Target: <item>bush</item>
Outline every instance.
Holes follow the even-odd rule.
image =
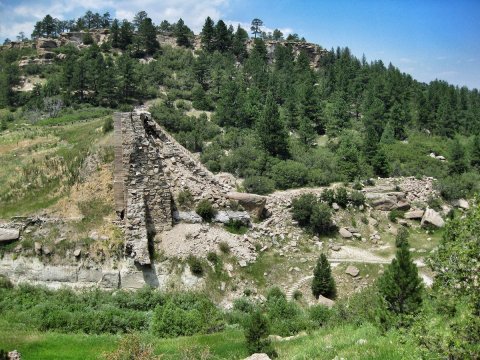
[[[153,360],[161,358],[154,354],[153,346],[150,344],[144,343],[139,335],[135,333],[131,334],[128,334],[122,337],[119,343],[117,350],[109,353],[104,353],[102,356],[103,359],[108,360],[115,360],[136,359]]]
[[[365,196],[362,192],[358,191],[352,191],[350,194],[350,200],[353,206],[357,207],[364,206],[365,204]]]
[[[215,265],[219,262],[219,258],[217,254],[218,253],[212,252],[208,252],[207,256],[207,260],[211,262],[211,263]]]
[[[331,313],[330,309],[325,306],[321,305],[314,305],[309,308],[309,317],[310,321],[314,324],[315,327],[321,327],[327,324],[328,320],[330,319]]]
[[[249,316],[244,329],[246,341],[247,349],[250,354],[259,353],[265,353],[271,357],[276,357],[276,351],[272,348],[270,340],[268,339],[269,329],[268,321],[265,317],[259,310],[255,311]]]
[[[318,259],[316,266],[313,273],[314,276],[311,287],[313,296],[318,299],[320,295],[324,296],[328,298],[334,298],[336,295],[336,287],[335,282],[331,273],[331,268],[327,258],[323,252]]]
[[[347,206],[349,199],[348,193],[346,188],[344,187],[339,187],[341,188],[337,188],[335,192],[335,201],[340,207],[344,208]]]
[[[331,216],[331,209],[327,204],[323,203],[318,203],[313,207],[310,219],[310,226],[312,231],[320,235],[328,234],[332,231],[333,227]]]
[[[13,285],[7,277],[3,275],[0,275],[0,289],[9,289],[13,288]]]
[[[427,200],[427,205],[431,208],[437,211],[441,211],[442,209],[442,200],[438,197],[429,196],[429,197]]]
[[[304,164],[290,160],[282,161],[271,167],[271,177],[275,182],[276,186],[280,189],[286,189],[300,187],[305,185],[307,177],[308,170]]]
[[[321,193],[320,197],[321,201],[325,202],[326,203],[331,206],[335,201],[335,194],[334,190],[330,189],[326,189]]]
[[[90,45],[94,43],[94,40],[92,36],[89,32],[88,32],[83,35],[82,40],[83,44],[88,45]]]
[[[197,276],[202,276],[204,272],[203,266],[201,260],[196,257],[192,255],[190,255],[187,260],[187,262],[189,266],[192,273]]]
[[[226,242],[220,242],[219,244],[219,248],[221,252],[225,254],[229,254],[231,250],[230,247],[230,245]]]
[[[229,232],[234,234],[241,235],[245,234],[248,230],[248,227],[240,220],[236,220],[230,219],[224,226]]]
[[[177,197],[177,202],[180,208],[182,209],[186,209],[190,208],[193,202],[193,196],[191,192],[187,189],[188,190],[184,190],[180,191]]]
[[[250,176],[245,179],[243,183],[244,189],[245,187],[246,192],[251,193],[257,194],[264,195],[271,193],[275,190],[275,182],[267,177],[261,176]]]
[[[105,118],[102,128],[102,130],[104,134],[109,132],[113,130],[114,129],[113,122],[113,118],[110,116],[109,116]]]
[[[209,201],[204,199],[200,201],[197,205],[195,210],[198,215],[201,216],[204,221],[211,222],[215,216],[217,212]]]
[[[300,226],[310,226],[310,217],[312,213],[313,209],[316,205],[318,201],[315,195],[311,194],[304,194],[292,200],[292,218],[299,223]]]
[[[405,211],[400,210],[396,209],[389,211],[388,217],[391,222],[396,222],[397,220],[397,218],[404,218]]]

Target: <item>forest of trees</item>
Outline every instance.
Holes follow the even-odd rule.
[[[152,110],[155,117],[191,151],[202,151],[202,160],[211,171],[226,171],[247,179],[252,191],[310,185],[325,185],[333,181],[357,181],[373,176],[428,175],[442,179],[441,192],[447,198],[456,198],[473,193],[477,188],[480,157],[480,96],[478,90],[456,87],[440,80],[433,81],[429,84],[421,83],[389,64],[357,58],[346,48],[331,49],[322,56],[319,69],[311,69],[309,55],[302,51],[296,57],[290,41],[300,41],[295,33],[284,46],[275,46],[271,62],[264,38],[271,38],[267,35],[254,38],[252,49],[247,52],[248,32],[239,26],[235,29],[221,20],[206,19],[200,36],[201,50],[192,51],[194,35],[182,19],[172,24],[165,20],[156,26],[145,11],[140,11],[132,21],[111,19],[108,13],[102,16],[88,12],[67,29],[90,29],[98,27],[110,27],[110,41],[79,50],[71,45],[54,50],[66,54],[66,59],[45,67],[29,66],[20,70],[16,61],[32,49],[12,49],[0,52],[0,106],[22,107],[26,110],[44,110],[45,99],[60,98],[65,106],[86,103],[116,108],[137,103],[159,96],[159,85],[167,89],[167,96]],[[13,92],[12,87],[19,83],[19,76],[25,74],[45,76],[47,82],[28,93]],[[55,25],[59,22],[48,15],[35,26],[34,36],[55,36],[62,30]],[[209,122],[204,116],[197,120],[185,115],[185,110],[176,105],[179,100],[201,111],[214,111]],[[160,47],[156,37],[160,32],[176,37],[178,48]],[[440,162],[426,156],[431,152],[443,154],[453,162]],[[329,137],[326,146],[319,147],[317,143],[322,135]],[[281,41],[284,35],[275,30],[271,37]],[[151,55],[155,61],[141,63],[137,60]],[[425,157],[414,156],[420,150]]]

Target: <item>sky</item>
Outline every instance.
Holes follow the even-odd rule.
[[[81,16],[89,9],[100,14],[108,10],[113,17],[132,19],[136,11],[145,10],[156,24],[165,19],[172,22],[181,17],[196,33],[200,31],[206,17],[209,16],[216,20],[221,19],[232,24],[240,23],[246,28],[254,17],[263,20],[266,31],[277,28],[286,33],[295,33],[327,49],[348,46],[354,55],[361,58],[364,53],[368,61],[381,59],[386,65],[391,63],[402,71],[411,74],[415,79],[427,83],[436,79],[444,80],[454,85],[480,89],[480,0],[300,0],[277,0],[273,1],[251,0],[37,0],[0,0],[0,41],[7,37],[13,40],[20,31],[30,34],[36,21],[49,14],[60,19],[69,19]]]

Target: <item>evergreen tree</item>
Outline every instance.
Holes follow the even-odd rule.
[[[215,49],[215,34],[214,21],[209,17],[207,17],[203,26],[201,34],[201,39],[202,49],[206,51],[207,52],[212,53]]]
[[[395,138],[394,129],[391,123],[392,122],[388,122],[383,131],[380,141],[381,144],[392,144],[395,142]]]
[[[176,41],[178,46],[183,46],[188,48],[192,47],[191,38],[193,34],[191,30],[185,25],[183,20],[180,18],[175,26],[174,32],[174,36],[178,39]]]
[[[143,11],[139,11],[134,17],[133,21],[133,25],[136,30],[140,30],[140,28],[145,19],[149,18],[147,12]]]
[[[388,177],[391,171],[389,162],[383,147],[380,146],[377,150],[375,155],[373,159],[372,160],[372,164],[373,170],[376,175],[380,177]]]
[[[244,331],[247,345],[247,349],[250,354],[259,353],[266,353],[272,356],[273,349],[271,348],[271,344],[268,338],[269,332],[269,327],[267,319],[259,310],[255,310],[249,317],[246,324]]]
[[[257,37],[257,35],[261,34],[262,31],[261,31],[260,27],[263,26],[263,21],[257,18],[256,18],[252,20],[251,25],[251,30],[254,35],[255,40]]]
[[[479,135],[475,135],[473,139],[473,141],[470,154],[470,160],[471,166],[477,169],[478,170],[480,170],[480,137]]]
[[[119,19],[114,19],[111,24],[110,30],[111,34],[110,36],[111,42],[111,46],[114,48],[119,48],[120,46],[120,24],[118,20]]]
[[[267,96],[265,106],[262,115],[259,120],[257,125],[258,133],[262,144],[265,150],[274,156],[287,157],[288,153],[288,135],[280,118],[277,105],[274,100],[272,93],[270,91]]]
[[[399,241],[396,257],[386,269],[383,275],[379,278],[378,283],[379,291],[385,300],[389,310],[397,314],[411,314],[415,313],[419,310],[422,303],[422,294],[423,286],[422,281],[418,274],[418,270],[411,257],[408,240]]]
[[[126,102],[134,93],[136,89],[135,63],[128,53],[124,53],[118,59],[119,86],[122,99],[123,102]]]
[[[221,52],[226,52],[230,50],[232,46],[232,38],[230,33],[225,23],[221,20],[219,20],[216,25],[214,30],[214,43],[215,49]]]
[[[237,29],[234,35],[232,45],[232,50],[234,54],[240,62],[244,62],[243,61],[248,55],[246,47],[246,42],[248,39],[248,35],[247,31],[242,28],[238,25]]]
[[[458,174],[462,174],[468,170],[468,161],[466,158],[466,154],[465,149],[458,138],[456,138],[450,143],[449,166],[449,172],[451,175]]]
[[[147,17],[147,18],[143,19],[139,26],[138,30],[138,34],[141,39],[141,41],[146,53],[149,55],[153,55],[160,47],[160,46],[156,38],[156,29],[153,24],[151,19]]]
[[[320,295],[329,298],[334,298],[336,295],[336,287],[335,282],[331,273],[331,268],[327,258],[323,252],[318,259],[314,270],[312,283],[311,287],[312,293],[317,300]]]
[[[128,21],[123,19],[120,29],[119,42],[118,47],[123,50],[127,49],[128,45],[132,44],[133,38],[133,28],[132,24]]]

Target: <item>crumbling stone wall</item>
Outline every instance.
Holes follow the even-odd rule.
[[[115,159],[114,184],[116,211],[120,218],[125,221],[125,253],[141,265],[151,264],[149,253],[149,243],[155,234],[171,228],[172,224],[171,196],[168,184],[163,174],[162,157],[151,133],[146,132],[145,121],[146,117],[137,113],[114,113]]]

